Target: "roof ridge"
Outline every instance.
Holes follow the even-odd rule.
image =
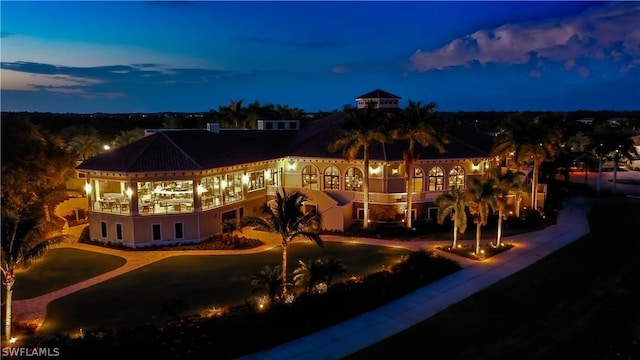
[[[132,166],[138,161],[139,157],[132,157],[129,163],[124,167],[125,171],[125,172],[129,172]],[[150,145],[156,141],[156,138],[154,138],[147,142],[147,143],[140,152],[140,153],[144,153]],[[152,136],[156,134],[153,134],[149,136]]]
[[[173,144],[176,149],[177,149],[194,164],[195,164],[198,169],[202,170],[204,168],[198,162],[189,155],[178,145],[168,136],[164,133],[162,132],[158,132],[161,134],[172,144]]]

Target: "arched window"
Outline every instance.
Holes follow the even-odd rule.
[[[362,191],[363,178],[363,174],[360,169],[355,167],[350,167],[352,168],[347,169],[345,176],[345,190],[354,191]]]
[[[324,170],[323,185],[324,189],[340,189],[340,176],[339,169],[334,166],[329,166]]]
[[[450,171],[449,172],[449,189],[460,188],[458,189],[463,189],[464,187],[465,175],[464,170],[461,166],[457,165],[453,167],[452,167]]]
[[[412,187],[413,192],[421,192],[423,191],[424,181],[424,173],[421,167],[414,167],[413,184],[413,189]]]
[[[318,171],[316,167],[310,165],[303,167],[302,174],[302,187],[311,190],[319,190],[318,175]]]
[[[444,175],[444,170],[440,167],[437,166],[432,168],[429,172],[428,185],[428,191],[443,191]]]

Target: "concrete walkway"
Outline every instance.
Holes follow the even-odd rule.
[[[245,356],[240,359],[280,360],[289,359],[339,359],[345,357],[421,322],[452,305],[520,270],[589,233],[589,228],[586,215],[589,204],[587,199],[575,198],[568,201],[559,213],[557,224],[540,231],[509,237],[516,246],[508,251],[481,262],[477,262],[457,272],[377,309],[356,317],[334,326],[291,342],[260,352]]]
[[[362,349],[424,320],[438,312],[536,261],[588,233],[588,224],[585,217],[588,204],[586,199],[576,198],[570,200],[559,213],[557,224],[541,231],[509,237],[503,240],[517,245],[509,251],[480,262],[442,252],[438,254],[455,259],[464,269],[380,308],[319,332],[280,346],[243,357],[247,359],[338,359]],[[58,245],[54,248],[73,248],[124,257],[126,262],[122,267],[38,297],[13,301],[13,311],[18,321],[45,320],[47,305],[52,301],[160,260],[175,256],[196,255],[226,255],[255,253],[265,251],[280,245],[279,237],[269,234],[245,230],[244,235],[248,237],[256,237],[265,241],[265,245],[253,249],[241,250],[180,250],[132,251],[100,247],[76,242],[69,242]],[[384,246],[394,246],[415,250],[421,249],[432,250],[450,242],[434,241],[400,241],[323,235],[323,241],[339,241]],[[70,228],[70,234],[78,238],[83,226]],[[459,242],[473,242],[473,239]]]

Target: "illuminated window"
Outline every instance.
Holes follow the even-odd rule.
[[[324,189],[339,189],[340,187],[340,175],[339,170],[337,167],[333,166],[328,166],[324,171]]]
[[[249,174],[249,176],[248,191],[252,191],[260,189],[263,189],[265,186],[264,171],[260,171],[256,172],[253,172]]]
[[[423,192],[424,174],[422,168],[418,167],[414,167],[414,171],[413,186],[412,188],[413,192]]]
[[[303,167],[302,174],[302,187],[311,190],[319,190],[318,177],[318,171],[316,167],[310,165]]]
[[[464,175],[464,171],[462,167],[457,165],[452,168],[449,172],[449,189],[459,188],[462,189],[464,188],[464,181],[465,177]]]
[[[440,167],[437,166],[432,168],[429,172],[428,183],[428,191],[442,191],[444,182],[444,170]]]
[[[363,177],[363,172],[358,168],[352,167],[347,170],[345,176],[345,190],[354,191],[362,191]]]

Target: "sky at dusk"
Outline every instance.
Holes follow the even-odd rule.
[[[131,1],[43,1],[0,1],[1,24],[1,111],[35,111],[60,113],[202,112],[228,105],[231,100],[286,105],[310,111],[341,109],[345,104],[355,105],[355,97],[379,88],[402,97],[401,106],[409,99],[436,103],[439,111],[581,110],[640,110],[640,2],[470,1],[415,1],[408,2],[354,1],[303,2]]]

